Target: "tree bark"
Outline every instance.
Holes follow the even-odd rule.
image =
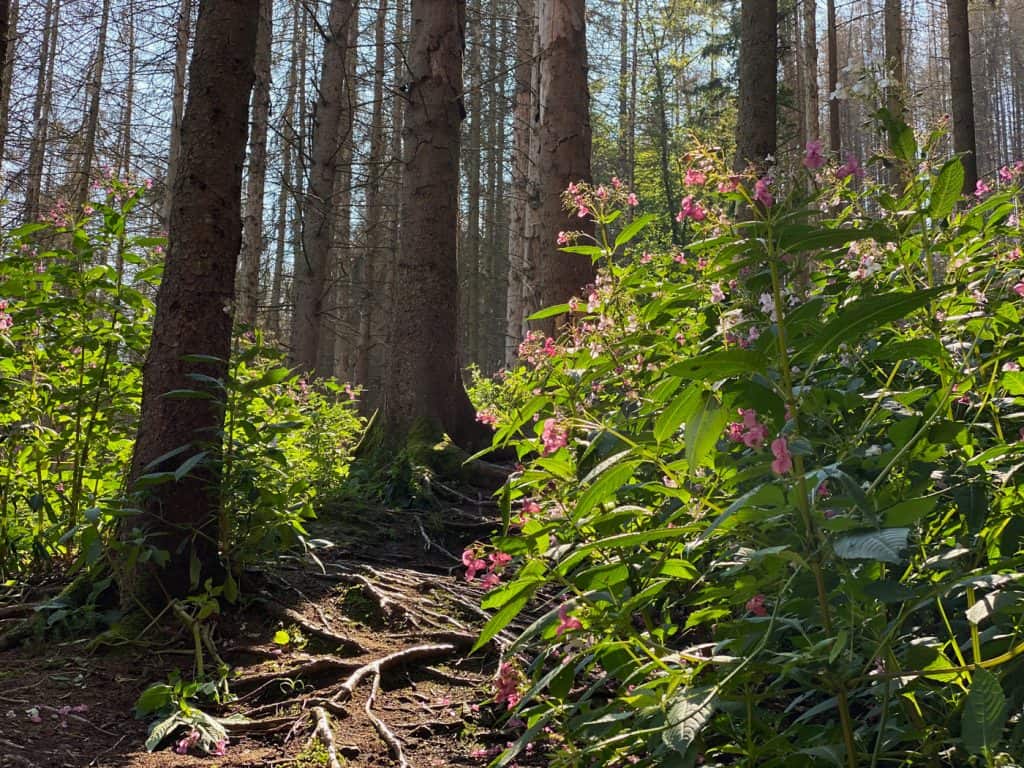
[[[525,331],[526,282],[528,269],[527,256],[528,241],[526,233],[528,211],[530,155],[532,83],[535,64],[532,58],[535,29],[535,0],[519,0],[517,4],[516,23],[516,58],[511,165],[510,226],[508,250],[509,276],[507,285],[506,324],[504,358],[507,365],[514,365],[518,345]]]
[[[0,59],[0,165],[6,158],[6,144],[10,119],[10,100],[16,52],[19,5],[18,0],[2,0],[2,4],[6,12],[6,27],[3,32],[3,40],[4,46],[3,55]]]
[[[760,169],[766,167],[766,158],[777,153],[777,0],[743,0],[741,14],[736,169],[741,170],[751,164]]]
[[[831,152],[838,156],[842,148],[841,138],[840,105],[839,100],[833,96],[838,88],[838,42],[836,8],[835,0],[827,0],[828,71],[829,140]]]
[[[971,61],[970,30],[968,8],[968,0],[947,0],[947,20],[949,52],[954,150],[961,155],[965,171],[964,194],[974,193],[978,178],[977,153]]]
[[[352,0],[332,0],[324,49],[318,97],[314,112],[310,159],[312,165],[302,207],[302,251],[295,255],[294,287],[295,291],[295,308],[291,338],[291,363],[302,371],[312,374],[318,370],[325,305],[330,296],[329,263],[332,241],[334,218],[331,214],[334,206],[341,139],[339,127],[345,119],[347,107],[344,97],[344,87],[348,30],[353,8]],[[327,369],[318,372],[328,376],[334,371]]]
[[[127,67],[124,102],[121,118],[121,129],[115,163],[115,174],[120,178],[130,171],[132,163],[134,108],[137,61],[135,0],[128,0],[127,7],[123,20],[125,27],[124,37],[127,48]],[[121,257],[120,251],[117,257],[120,263]],[[117,270],[121,271],[121,265]]]
[[[170,551],[171,559],[164,571],[122,575],[123,597],[136,596],[143,600],[186,596],[194,586],[189,562],[198,562],[200,583],[218,572],[219,554],[229,541],[224,518],[218,521],[218,510],[219,453],[224,416],[222,396],[211,391],[212,399],[180,399],[166,396],[170,391],[200,387],[188,374],[198,373],[224,380],[231,346],[234,282],[241,237],[241,190],[258,16],[255,0],[200,0],[194,56],[190,69],[188,104],[182,121],[180,166],[171,195],[168,248],[163,279],[158,293],[152,343],[144,366],[141,419],[131,467],[132,486],[148,473],[174,470],[203,450],[212,451],[208,461],[202,461],[180,480],[163,483],[140,493],[141,512],[136,521],[150,544]],[[187,362],[187,355],[212,356],[201,362]],[[180,447],[184,450],[168,459],[165,454]]]
[[[96,149],[96,140],[99,127],[100,113],[100,99],[102,91],[107,39],[112,0],[103,0],[96,51],[91,73],[86,89],[88,96],[88,104],[84,134],[83,152],[74,183],[71,201],[73,211],[77,214],[88,198]]]
[[[407,103],[403,136],[403,182],[401,186],[400,245],[396,267],[391,332],[390,367],[383,412],[384,442],[394,447],[448,433],[457,444],[468,448],[479,444],[484,436],[474,418],[473,410],[463,386],[458,356],[457,232],[460,123],[465,110],[461,102],[465,12],[464,0],[412,0],[412,35],[408,59]]]
[[[535,266],[537,278],[533,309],[564,303],[594,279],[594,267],[589,257],[558,252],[556,242],[559,231],[580,229],[581,220],[563,208],[561,195],[571,182],[591,182],[591,133],[584,0],[540,0],[538,27],[539,52],[538,119],[538,143],[535,161],[539,176],[539,204],[532,212],[536,217],[537,257]],[[548,331],[554,328],[554,318],[542,324]]]
[[[181,0],[178,12],[175,40],[175,62],[172,89],[171,110],[171,124],[164,204],[161,213],[161,219],[166,227],[169,221],[172,195],[178,172],[181,152],[181,128],[185,103],[186,79],[191,28],[192,0]]]
[[[480,341],[481,250],[480,245],[481,192],[482,78],[481,50],[482,46],[482,1],[470,10],[468,23],[469,39],[469,103],[468,110],[469,124],[464,176],[467,187],[466,225],[464,242],[459,250],[460,287],[464,289],[463,300],[460,308],[464,313],[459,334],[464,341],[462,356],[468,363],[478,360]]]
[[[270,104],[273,15],[272,0],[259,0],[258,36],[255,57],[255,78],[252,101],[252,129],[250,141],[242,249],[240,263],[237,322],[246,327],[256,327],[259,301],[259,276],[263,251],[264,207],[264,194],[267,166],[268,127]]]
[[[56,57],[56,41],[61,3],[60,0],[47,0],[45,14],[41,54],[37,78],[37,88],[33,109],[33,121],[34,129],[30,147],[27,171],[27,183],[25,201],[25,221],[34,222],[40,217],[40,211],[45,154],[48,141],[50,114],[52,107],[52,91],[54,64]]]
[[[819,113],[820,105],[818,83],[818,52],[816,11],[817,13],[817,0],[802,0],[803,16],[803,45],[802,49],[804,76],[804,130],[808,142],[817,140],[820,134]]]

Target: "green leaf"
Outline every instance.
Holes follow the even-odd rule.
[[[646,214],[634,220],[620,232],[615,241],[614,248],[617,249],[631,241],[639,232],[652,222],[658,219],[658,216],[653,214]]]
[[[934,183],[932,189],[928,213],[931,218],[936,220],[946,218],[953,210],[962,193],[965,176],[965,171],[960,158],[955,158],[944,165]]]
[[[863,559],[898,564],[903,560],[899,553],[907,548],[910,528],[887,528],[882,530],[848,534],[836,540],[833,547],[836,555],[844,559]]]
[[[685,439],[685,451],[690,473],[694,474],[699,466],[709,463],[717,442],[721,437],[728,418],[714,394],[706,393],[703,402],[695,409],[686,426]]]
[[[935,496],[906,500],[886,509],[883,513],[885,521],[888,526],[909,526],[932,511],[935,507],[939,498]]]
[[[593,259],[598,258],[606,254],[602,248],[595,246],[577,245],[575,246],[569,246],[560,248],[559,250],[566,253],[589,256]]]
[[[661,443],[676,433],[681,424],[692,416],[695,409],[699,406],[702,389],[694,385],[689,387],[677,396],[658,417],[653,428],[653,435],[656,442]]]
[[[998,680],[994,674],[983,668],[974,672],[972,683],[965,700],[961,721],[961,728],[963,747],[971,754],[993,757],[1000,741],[1006,718],[1006,698]]]
[[[901,318],[914,310],[924,306],[946,289],[941,287],[933,289],[910,292],[897,291],[869,296],[855,301],[840,309],[836,314],[816,336],[797,353],[796,359],[802,361],[816,361],[826,353],[833,350],[843,343],[852,344],[861,341],[866,334],[888,323]]]
[[[134,713],[137,718],[144,717],[167,707],[173,702],[174,687],[163,683],[150,685],[139,697],[134,706]]]
[[[661,734],[665,744],[680,754],[685,755],[704,727],[710,720],[716,708],[716,689],[703,687],[683,688],[671,701],[671,707],[668,713],[668,728]]]
[[[716,381],[733,376],[764,371],[767,364],[764,355],[757,351],[735,348],[708,353],[697,356],[671,366],[665,371],[669,375],[692,380]]]
[[[483,628],[479,637],[473,647],[471,653],[475,652],[488,643],[512,621],[526,605],[544,580],[534,580],[523,584],[521,588],[514,593],[501,609],[496,612]]]
[[[527,319],[531,321],[544,319],[560,315],[567,314],[570,310],[570,306],[567,302],[563,304],[555,305],[538,311],[530,315]]]
[[[598,550],[629,548],[655,541],[679,538],[689,535],[687,529],[681,528],[663,528],[620,534],[600,539],[573,550],[572,554],[558,565],[557,572],[563,575],[567,574],[570,570],[584,560],[589,553]]]
[[[176,481],[180,481],[189,474],[189,472],[202,462],[209,455],[205,450],[192,456],[185,461],[174,471],[174,477]]]
[[[156,750],[163,741],[174,733],[177,728],[188,724],[181,714],[176,712],[170,716],[153,724],[150,729],[149,734],[145,742],[145,746],[148,752],[152,752]]]
[[[588,474],[587,479],[596,478],[582,495],[576,505],[574,519],[579,520],[599,504],[614,497],[616,491],[629,480],[641,462],[636,460],[620,463],[626,456],[630,455],[630,451],[623,451],[602,462],[592,471]]]

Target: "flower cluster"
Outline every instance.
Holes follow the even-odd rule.
[[[545,337],[542,333],[530,330],[518,348],[518,356],[535,367],[539,366],[544,360],[557,356],[559,351],[555,341],[552,337]]]
[[[568,211],[575,213],[576,217],[581,219],[590,218],[602,219],[607,213],[624,208],[632,208],[639,205],[639,200],[636,194],[626,189],[622,181],[617,177],[613,177],[609,185],[600,184],[595,186],[582,182],[571,182],[562,195],[563,206]],[[564,245],[575,240],[579,233],[563,232],[559,234],[559,244]]]
[[[0,332],[8,330],[13,326],[13,318],[7,311],[9,304],[6,299],[0,299]]]
[[[472,582],[480,571],[485,573],[481,580],[481,584],[488,590],[500,584],[500,574],[509,564],[513,558],[509,554],[499,551],[492,552],[484,558],[483,552],[478,548],[467,548],[462,555],[462,562],[466,567],[465,578],[467,582]]]
[[[740,442],[750,448],[760,448],[768,437],[768,431],[764,424],[759,422],[756,410],[752,409],[738,409],[743,422],[729,423],[726,434],[728,439],[733,442]]]
[[[503,662],[499,668],[498,674],[495,680],[495,692],[494,701],[498,704],[504,703],[510,711],[518,704],[521,697],[520,690],[523,679],[522,674],[513,662]]]
[[[542,454],[545,456],[551,455],[568,444],[568,429],[564,424],[553,418],[549,418],[544,423],[541,437],[543,445]]]

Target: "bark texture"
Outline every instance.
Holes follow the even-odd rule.
[[[333,237],[335,191],[342,137],[339,128],[345,118],[348,107],[345,97],[346,50],[348,43],[348,30],[353,8],[351,0],[332,0],[323,57],[319,91],[314,113],[309,180],[302,206],[302,251],[296,254],[294,271],[295,309],[291,338],[291,361],[302,371],[312,373],[318,369],[325,306],[330,300],[330,256]],[[329,376],[334,371],[327,369],[320,372]]]
[[[539,52],[537,98],[538,144],[534,161],[538,174],[538,205],[530,211],[536,218],[535,234],[537,241],[535,272],[537,284],[530,310],[566,302],[594,279],[594,266],[588,257],[560,252],[556,243],[559,231],[580,229],[581,220],[563,208],[561,196],[570,182],[591,182],[591,133],[584,0],[540,0],[538,24]]]
[[[170,216],[171,198],[178,173],[181,151],[181,128],[185,103],[185,92],[193,0],[181,0],[175,32],[175,63],[172,90],[170,142],[169,146],[165,196],[162,212],[162,219],[166,226]]]
[[[777,141],[777,36],[778,0],[743,0],[741,14],[736,168],[740,170],[751,164],[764,168],[767,155],[776,155]]]
[[[412,0],[412,34],[407,63],[407,102],[404,120],[399,252],[396,265],[391,328],[390,366],[383,412],[384,443],[401,446],[411,435],[415,439],[447,433],[461,446],[470,447],[482,437],[461,380],[457,348],[458,334],[457,256],[460,125],[465,111],[461,102],[465,7],[463,0]]]
[[[831,97],[838,87],[838,43],[836,5],[835,0],[827,0],[828,73],[829,139],[830,150],[838,156],[842,148],[841,137],[840,104],[838,99]]]
[[[245,215],[243,225],[243,241],[239,279],[237,322],[250,328],[256,326],[259,301],[259,279],[262,255],[264,250],[263,236],[264,222],[264,190],[267,167],[268,125],[270,108],[272,23],[273,25],[272,0],[259,0],[259,22],[255,62],[255,79],[252,102],[252,130],[250,140]]]
[[[181,399],[167,396],[168,391],[200,388],[188,374],[197,373],[224,379],[230,352],[235,273],[241,240],[241,188],[258,17],[257,0],[200,0],[194,58],[190,67],[188,104],[183,118],[180,164],[171,196],[168,249],[163,280],[159,290],[151,347],[144,366],[141,420],[131,467],[133,486],[143,474],[176,469],[200,451],[220,449],[224,404],[216,399]],[[139,525],[150,543],[172,553],[167,569],[139,574],[136,584],[131,573],[124,578],[127,593],[145,598],[162,595],[181,596],[190,592],[190,557],[201,565],[201,579],[210,576],[218,566],[218,549],[226,532],[218,529],[218,462],[202,462],[181,480],[163,483],[142,492],[140,516],[128,525]],[[187,363],[183,356],[208,355],[224,362]],[[179,447],[182,451],[169,458],[164,456]]]
[[[947,0],[949,54],[954,150],[961,155],[965,170],[964,193],[969,194],[974,192],[978,178],[977,152],[972,75],[970,30],[968,7],[968,0]]]

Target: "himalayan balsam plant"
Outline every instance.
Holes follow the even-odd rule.
[[[511,398],[491,393],[482,418],[495,427],[495,445],[514,447],[523,462],[502,491],[502,534],[467,549],[465,578],[486,580],[484,607],[493,612],[479,643],[500,636],[528,606],[534,619],[507,647],[495,701],[524,723],[522,735],[492,762],[503,767],[542,741],[549,766],[1011,766],[1024,752],[1024,640],[1020,583],[1024,521],[1019,469],[1024,458],[1024,345],[1019,331],[1024,298],[1018,210],[1022,166],[1004,169],[962,200],[963,166],[931,161],[938,133],[919,146],[911,130],[901,126],[886,158],[902,179],[896,188],[871,185],[858,158],[828,161],[818,144],[809,146],[800,179],[732,174],[712,151],[690,154],[678,215],[687,243],[657,254],[637,244],[651,216],[622,223],[635,201],[621,185],[573,187],[565,203],[596,221],[595,241],[564,233],[565,250],[593,257],[601,272],[585,297],[540,314],[572,313],[561,338],[528,337]]]

